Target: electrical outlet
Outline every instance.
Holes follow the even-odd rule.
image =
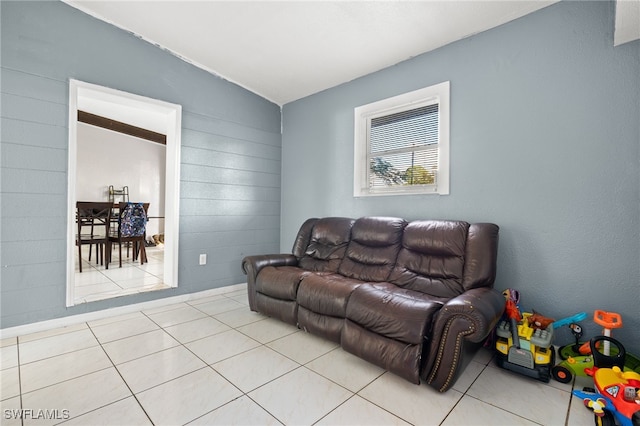
[[[207,255],[205,254],[200,254],[199,257],[199,265],[206,265],[207,261]]]

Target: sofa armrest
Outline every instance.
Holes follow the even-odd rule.
[[[495,289],[484,287],[469,290],[447,302],[438,313],[433,328],[427,361],[424,368],[427,380],[430,385],[443,392],[450,388],[459,374],[470,360],[473,351],[477,349],[491,332],[501,317],[505,306],[505,300],[503,295]],[[465,358],[463,354],[469,352]]]
[[[271,254],[267,255],[246,256],[242,262],[242,266],[244,273],[248,276],[252,274],[254,278],[263,267],[268,266],[284,266],[297,265],[298,261],[296,257],[291,254]]]
[[[256,278],[261,269],[267,266],[295,266],[298,264],[298,260],[293,254],[271,254],[265,255],[246,256],[242,262],[242,268],[247,277],[247,283],[249,306],[252,311],[257,311],[255,296],[256,291],[255,286]]]

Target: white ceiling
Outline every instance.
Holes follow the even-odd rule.
[[[465,1],[455,0],[311,1],[297,0],[281,1],[147,0],[129,1],[63,0],[68,4],[136,35],[167,50],[193,64],[281,105],[371,73],[455,41],[500,25],[552,4],[558,0],[507,0],[497,1],[475,0]],[[626,8],[620,37],[616,27],[616,38],[634,37],[634,30],[640,32],[640,0],[618,0],[618,16]],[[636,8],[639,15],[634,19]]]

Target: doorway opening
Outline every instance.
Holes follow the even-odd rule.
[[[157,290],[178,286],[179,184],[181,125],[181,106],[72,79],[69,87],[68,229],[66,306],[141,292]],[[126,186],[127,201],[149,203],[146,240],[148,265],[139,265],[140,270],[119,268],[119,260],[112,262],[120,251],[112,249],[112,261],[106,269],[106,255],[96,264],[98,252],[90,263],[82,263],[94,273],[95,279],[103,280],[105,287],[92,284],[89,274],[81,275],[78,265],[87,260],[90,246],[81,246],[80,255],[76,241],[77,228],[76,215],[76,201],[93,201],[106,202],[124,196]],[[147,277],[147,284],[137,289],[131,277]],[[89,289],[88,285],[94,285],[96,292],[91,295]],[[127,266],[136,267],[135,261]],[[94,253],[99,250],[96,244]],[[107,291],[110,284],[113,290]]]

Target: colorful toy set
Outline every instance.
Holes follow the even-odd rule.
[[[505,315],[497,326],[495,336],[496,362],[498,366],[548,383],[551,376],[562,383],[570,383],[576,375],[593,377],[596,389],[574,390],[572,394],[583,399],[585,405],[593,410],[595,417],[595,424],[602,426],[640,426],[640,359],[627,353],[623,345],[611,336],[611,330],[622,327],[622,319],[618,313],[595,310],[593,321],[603,327],[603,334],[581,343],[582,329],[578,322],[583,320],[588,316],[584,312],[556,321],[536,313],[520,313],[519,302],[519,293],[515,290],[509,289],[502,292],[506,299]],[[555,366],[555,350],[552,344],[554,329],[568,325],[574,336],[576,342],[559,348],[560,362]]]
[[[534,314],[530,313],[523,313],[521,321],[501,321],[498,325],[496,331],[496,345],[497,355],[496,359],[498,366],[546,382],[550,381],[550,370],[555,361],[555,352],[552,346],[553,328],[539,329],[530,326],[529,319]]]
[[[590,392],[574,390],[573,394],[582,399],[585,405],[593,410],[595,417],[595,424],[601,426],[636,426],[640,426],[640,374],[634,371],[623,372],[618,366],[611,368],[597,368],[593,376],[597,392]]]
[[[575,344],[571,344],[561,347],[558,351],[561,361],[553,367],[551,372],[554,379],[563,383],[570,383],[574,376],[593,376],[594,365],[602,367],[611,367],[615,365],[626,371],[634,371],[640,374],[640,358],[626,352],[622,343],[611,337],[611,330],[622,326],[622,317],[616,313],[597,310],[594,313],[594,323],[603,326],[603,335],[595,337],[585,343],[578,340],[582,337],[582,329],[578,323],[568,324],[576,340]]]
[[[552,346],[553,330],[546,318],[534,313],[526,313],[521,314],[518,306],[519,300],[519,293],[515,290],[509,289],[502,292],[506,299],[505,318],[498,323],[496,330],[496,362],[498,366],[545,382],[550,381],[550,370],[555,363],[555,351]]]
[[[578,343],[581,336],[576,336],[576,344],[563,347],[559,352],[567,358],[552,369],[553,377],[562,382],[567,383],[571,381],[572,374],[589,376],[593,377],[596,391],[592,392],[574,390],[573,394],[583,400],[585,406],[593,410],[595,417],[595,424],[601,426],[640,426],[640,359],[626,352],[623,344],[611,337],[611,330],[622,327],[622,318],[616,313],[597,310],[594,313],[594,322],[604,327],[603,335],[594,337],[589,342],[582,344]],[[568,376],[569,380],[563,380],[564,376]]]

